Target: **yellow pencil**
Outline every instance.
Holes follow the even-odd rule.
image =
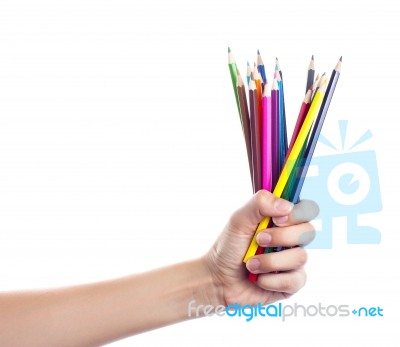
[[[323,99],[327,85],[327,80],[324,75],[324,81],[322,81],[321,86],[316,93],[306,117],[297,137],[292,149],[279,177],[278,181],[273,192],[274,196],[280,197],[288,181],[296,161],[299,156],[304,143],[307,141],[307,137],[311,129],[313,123],[317,115]],[[267,217],[261,221],[248,248],[243,260],[246,263],[249,258],[255,255],[258,245],[256,239],[257,234],[262,230],[266,229],[270,221],[270,217]]]

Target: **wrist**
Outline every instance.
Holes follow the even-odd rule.
[[[214,271],[212,267],[207,256],[204,256],[195,260],[194,259],[194,264],[192,276],[193,280],[193,294],[192,299],[193,305],[198,305],[211,306],[216,307],[225,304],[223,298],[223,290],[222,286],[219,282],[214,275]]]

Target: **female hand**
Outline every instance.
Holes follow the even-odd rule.
[[[246,305],[266,304],[289,297],[303,287],[306,281],[304,266],[307,260],[307,254],[303,247],[314,239],[315,235],[314,227],[308,222],[320,213],[317,204],[312,201],[305,200],[294,206],[288,201],[276,197],[266,190],[261,190],[255,194],[249,202],[233,214],[220,236],[206,256],[205,261],[212,275],[219,297],[217,301],[226,306],[235,303]],[[250,242],[259,223],[267,216],[273,217],[274,224],[278,226],[260,232],[257,237],[257,243],[263,247],[288,247],[288,249],[278,252],[256,255],[250,258],[245,265],[242,260]],[[259,275],[256,283],[249,282],[248,271]]]

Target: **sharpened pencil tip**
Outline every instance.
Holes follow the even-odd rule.
[[[341,55],[340,60],[342,63],[342,57]]]
[[[312,55],[311,60],[314,60],[314,55]]]
[[[260,55],[260,51],[258,50],[257,49],[257,54]]]
[[[230,47],[228,47],[228,53],[232,52],[231,51]]]
[[[250,67],[250,65],[248,61],[247,62],[247,66]]]

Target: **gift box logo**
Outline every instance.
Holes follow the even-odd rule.
[[[371,150],[365,151],[352,151],[352,149],[373,136],[369,130],[349,148],[350,152],[316,157],[312,159],[307,177],[303,187],[301,196],[304,200],[308,198],[317,202],[320,207],[320,212],[321,230],[317,230],[316,238],[308,248],[326,249],[332,247],[332,223],[334,217],[346,217],[347,223],[347,244],[379,244],[381,239],[381,232],[374,226],[360,225],[358,220],[361,215],[382,211],[382,205],[376,156],[375,152]],[[343,151],[347,127],[347,121],[339,121]],[[332,148],[337,149],[328,139],[321,135],[319,141]]]

